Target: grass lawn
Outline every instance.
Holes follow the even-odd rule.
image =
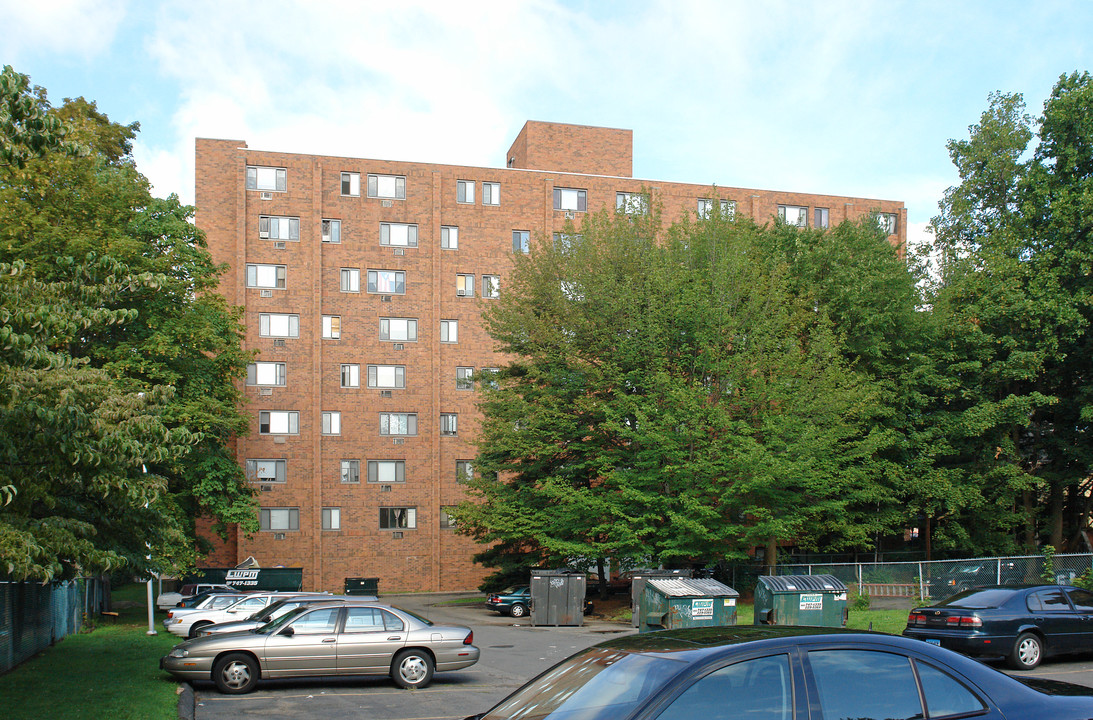
[[[159,661],[180,639],[162,629],[163,612],[156,612],[156,636],[147,636],[146,585],[131,585],[114,590],[112,597],[119,616],[115,624],[96,620],[95,630],[70,635],[0,678],[0,715],[11,720],[58,719],[174,720],[177,716],[177,683],[158,667]]]

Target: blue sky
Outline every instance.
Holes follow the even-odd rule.
[[[248,1],[0,0],[0,63],[11,65],[48,89],[52,101],[83,95],[116,121],[142,124],[134,156],[159,195],[173,192],[192,203],[194,137],[240,138],[256,149],[500,167],[512,140],[527,119],[629,128],[634,131],[634,175],[642,178],[902,200],[908,205],[911,236],[919,236],[945,189],[958,181],[944,146],[978,120],[991,91],[1021,92],[1034,118],[1060,74],[1093,67],[1093,2],[907,2],[631,0],[627,2],[541,0],[461,3],[438,0],[327,2]]]

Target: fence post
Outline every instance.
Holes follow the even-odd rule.
[[[807,566],[807,574],[809,575],[813,575],[812,566],[811,564]]]
[[[1001,557],[996,560],[996,584],[1001,585]]]
[[[918,575],[920,595],[918,596],[922,598],[928,597],[925,591],[925,583],[922,563],[920,561],[918,564]]]
[[[858,562],[857,566],[858,584],[858,590],[859,594],[861,593],[862,579],[863,575],[862,574],[862,564]]]

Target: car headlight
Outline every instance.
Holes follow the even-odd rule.
[[[178,658],[183,658],[188,657],[188,650],[184,648],[179,647],[175,647],[169,652],[169,657]]]

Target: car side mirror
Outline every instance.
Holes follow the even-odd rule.
[[[289,637],[294,636],[294,629],[290,626],[283,629],[279,634]]]
[[[261,618],[260,618],[259,622],[264,623],[262,624],[267,623],[271,621],[272,620],[272,616],[270,615],[266,615]]]

